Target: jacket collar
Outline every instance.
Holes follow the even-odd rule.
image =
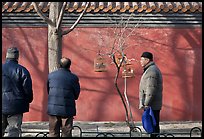
[[[11,62],[19,63],[18,62],[18,60],[14,59],[6,59],[6,63]]]
[[[71,72],[70,69],[60,68],[59,69],[59,70],[63,70],[66,71]]]
[[[146,65],[145,65],[144,69],[143,67],[144,73],[148,68],[149,67],[152,65],[154,65],[156,64],[152,61],[151,61]]]

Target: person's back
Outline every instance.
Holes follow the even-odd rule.
[[[17,61],[11,60],[7,60],[5,64],[2,65],[2,113],[5,114],[14,114],[28,112],[29,110],[29,103],[31,103],[33,98],[32,92],[32,84],[29,75],[30,77],[29,73],[26,68],[18,64]],[[25,89],[28,91],[23,90]]]
[[[10,48],[7,50],[6,61],[2,66],[2,137],[4,134],[4,132],[8,125],[8,136],[19,136],[20,134],[21,126],[22,122],[23,114],[24,113],[29,111],[29,103],[31,103],[33,99],[32,82],[30,74],[28,70],[23,66],[19,64],[18,63],[19,52],[17,48],[13,47],[15,48]]]
[[[48,114],[52,115],[65,116],[74,116],[76,115],[75,100],[77,100],[80,92],[80,88],[78,84],[78,77],[69,70],[67,69],[61,68],[49,74],[48,80],[49,82],[49,87],[48,106]]]
[[[49,117],[49,137],[59,137],[60,135],[60,127],[62,130],[62,137],[72,137],[73,118],[76,114],[76,109],[75,102],[78,98],[80,93],[80,89],[79,78],[74,74],[70,71],[71,60],[67,58],[62,58],[60,61],[60,67],[57,71],[51,72],[48,76],[47,84],[48,98],[48,104],[47,113]]]

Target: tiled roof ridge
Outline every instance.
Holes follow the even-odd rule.
[[[167,13],[171,12],[176,13],[176,12],[187,13],[185,12],[193,13],[195,12],[202,13],[202,2],[90,2],[90,3],[86,12],[87,13],[91,12],[92,13],[97,13],[101,12],[106,13],[123,13],[127,12],[131,13],[136,12],[140,13],[141,12],[149,13],[154,12],[158,13],[162,12]],[[32,2],[2,2],[2,13],[19,12],[33,12],[34,8]],[[74,12],[75,13],[79,13],[83,11],[86,2],[67,2],[67,6],[66,6],[65,10],[70,13]],[[47,12],[49,11],[49,7],[51,2],[37,2],[37,4],[42,11],[43,12]]]

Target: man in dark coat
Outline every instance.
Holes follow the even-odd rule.
[[[48,98],[48,107],[47,112],[49,116],[49,137],[59,137],[60,135],[60,127],[62,130],[62,137],[71,137],[72,135],[73,122],[73,118],[76,114],[76,106],[75,102],[78,98],[80,93],[80,89],[79,78],[74,74],[70,71],[71,61],[69,58],[62,58],[60,61],[59,66],[60,66],[58,70],[51,72],[48,76],[47,84]]]
[[[2,66],[2,136],[4,136],[5,129],[6,129],[8,125],[8,136],[11,137],[17,137],[21,136],[21,128],[23,116],[23,113],[28,112],[29,112],[29,104],[32,102],[33,98],[32,82],[31,77],[29,72],[26,68],[19,64],[18,65],[19,51],[16,47],[7,48],[6,61]]]
[[[162,107],[162,97],[163,85],[163,81],[161,72],[154,62],[153,61],[153,54],[149,52],[143,52],[143,55],[142,53],[140,61],[142,68],[143,66],[144,71],[140,81],[139,90],[139,109],[144,109],[144,110],[149,107],[151,107],[153,111],[156,122],[156,125],[154,131],[156,134],[151,134],[151,137],[155,137],[158,133],[160,133],[159,120],[160,122],[160,111]]]

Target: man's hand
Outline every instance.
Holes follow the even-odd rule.
[[[150,107],[148,106],[144,106],[144,110],[148,109]]]
[[[139,105],[139,109],[144,109],[144,110],[148,108],[149,108],[149,106]]]
[[[143,109],[144,106],[141,104],[139,104],[139,109]]]

